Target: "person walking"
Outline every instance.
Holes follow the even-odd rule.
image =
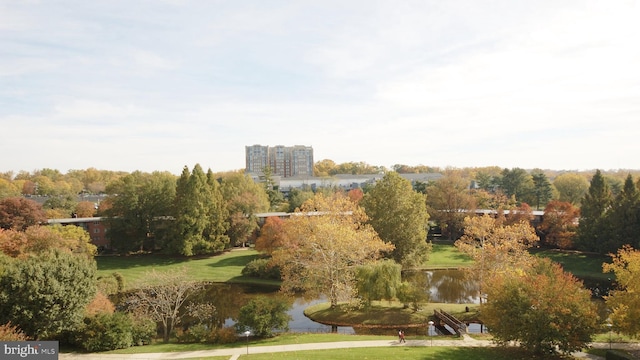
[[[400,330],[400,342],[402,343],[406,343],[405,336],[405,334],[403,330]]]

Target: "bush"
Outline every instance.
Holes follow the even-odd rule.
[[[289,305],[285,300],[273,297],[257,296],[249,301],[246,305],[241,308],[236,326],[237,332],[243,332],[249,328],[253,330],[254,335],[262,337],[263,336],[269,337],[273,336],[273,330],[276,329],[288,330],[288,323],[290,316],[286,313],[288,309]]]
[[[17,326],[13,326],[10,321],[8,323],[0,325],[0,341],[24,341],[29,340],[29,337],[22,332]]]
[[[124,348],[127,348],[133,345],[133,321],[129,315],[119,312],[111,314],[105,313],[100,313],[94,316],[85,318],[84,323],[85,325],[78,330],[77,335],[77,343],[84,349],[91,352],[112,350]]]
[[[238,335],[233,327],[227,327],[219,329],[214,329],[211,334],[210,342],[220,344],[229,344],[234,343],[238,341]]]
[[[136,316],[132,318],[133,325],[132,329],[133,345],[135,346],[139,346],[151,343],[152,339],[154,339],[157,335],[157,324],[151,319],[147,317],[143,316]]]
[[[242,271],[242,275],[245,276],[258,278],[265,279],[269,279],[280,280],[281,278],[280,269],[276,266],[272,265],[270,259],[255,259],[247,264]]]

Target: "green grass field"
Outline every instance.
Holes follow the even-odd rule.
[[[457,249],[454,245],[450,244],[433,243],[433,247],[428,260],[423,266],[425,269],[436,269],[457,268],[470,266],[472,262],[471,258]]]
[[[169,271],[167,270],[186,268],[187,272],[194,280],[216,282],[245,283],[257,283],[267,285],[278,285],[278,282],[243,277],[241,271],[248,262],[258,257],[258,252],[251,249],[226,252],[220,255],[196,258],[189,258],[172,256],[152,255],[110,256],[97,256],[98,276],[119,272],[125,279],[127,287],[134,285],[138,280],[142,279],[144,273],[152,270]]]
[[[531,360],[531,354],[524,353],[518,349],[511,348],[503,349],[491,347],[487,348],[445,347],[420,347],[398,346],[396,347],[357,348],[322,350],[287,352],[258,354],[241,355],[239,359],[244,359],[271,360],[275,359],[282,360],[297,360],[301,359],[310,360],[324,360],[328,359],[337,360],[384,360],[391,359],[414,360],[442,359],[453,360],[466,360],[470,359],[479,360]],[[559,357],[546,357],[546,359],[562,359]]]
[[[563,265],[564,270],[571,273],[577,277],[582,278],[588,278],[606,281],[615,277],[613,273],[602,273],[602,264],[605,262],[611,262],[611,258],[608,256],[593,254],[588,254],[576,252],[551,250],[552,249],[542,250],[537,249],[530,252],[536,256],[548,258]]]

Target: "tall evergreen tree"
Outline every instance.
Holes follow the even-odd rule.
[[[614,253],[624,245],[630,245],[636,247],[640,245],[639,241],[640,237],[640,193],[630,174],[629,174],[620,193],[616,197],[611,210],[608,216],[612,231],[610,239],[606,247],[607,252]]]
[[[178,180],[176,192],[174,232],[168,244],[167,251],[187,256],[199,254],[209,254],[223,250],[229,239],[224,233],[228,229],[227,212],[218,183],[209,171],[209,176],[205,175],[200,165],[196,164],[190,174],[186,166]]]
[[[582,250],[593,251],[604,253],[607,251],[606,246],[607,237],[610,236],[610,228],[606,214],[610,209],[613,199],[609,188],[600,170],[597,170],[590,182],[590,186],[581,203],[581,216],[578,229],[577,247]]]
[[[542,207],[546,207],[546,204],[550,201],[553,196],[553,192],[551,184],[549,180],[545,174],[540,170],[535,170],[531,173],[533,184],[533,197],[536,201],[531,205],[535,206],[536,210],[540,210]]]

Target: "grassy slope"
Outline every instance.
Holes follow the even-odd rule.
[[[98,268],[98,275],[108,275],[114,272],[119,272],[125,279],[127,286],[132,286],[143,277],[144,273],[153,270],[165,271],[185,267],[194,280],[217,282],[254,283],[272,285],[279,284],[275,282],[243,277],[240,272],[248,262],[258,257],[258,253],[254,250],[247,249],[228,252],[215,256],[189,259],[184,257],[177,257],[153,255],[119,256],[106,256],[96,257]]]

